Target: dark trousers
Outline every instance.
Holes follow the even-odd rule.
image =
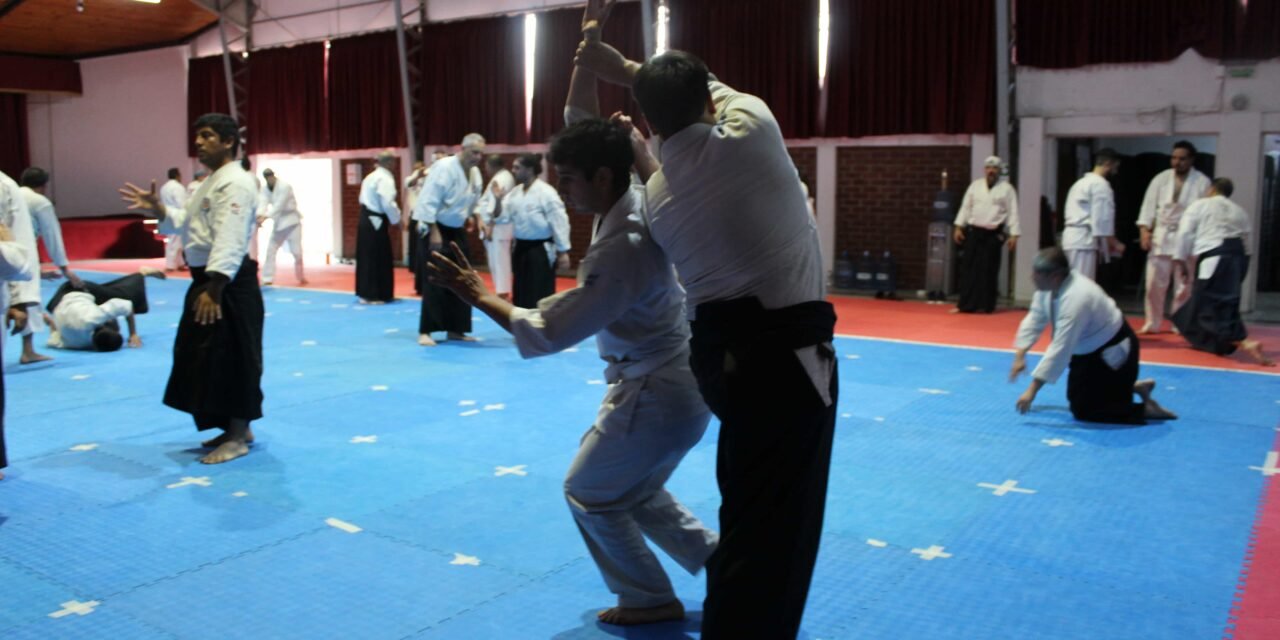
[[[1247,337],[1247,332],[1239,310],[1243,282],[1248,272],[1249,255],[1245,254],[1242,238],[1225,239],[1221,245],[1197,257],[1197,264],[1209,258],[1218,257],[1218,262],[1210,278],[1194,280],[1191,299],[1176,311],[1172,319],[1181,334],[1193,348],[1218,355],[1229,355],[1237,349],[1238,343]]]
[[[365,301],[375,301],[388,302],[394,299],[393,257],[390,236],[390,226],[388,217],[384,214],[372,211],[362,206],[357,231],[356,264],[356,295]],[[381,218],[381,224],[378,228],[374,227],[370,217]]]
[[[133,273],[102,284],[83,280],[84,288],[78,291],[70,282],[66,282],[61,285],[45,307],[51,314],[66,294],[72,292],[81,291],[93,294],[95,303],[100,305],[112,299],[125,299],[131,301],[134,315],[139,315],[147,313],[149,309],[146,296],[145,277],[139,273]]]
[[[512,254],[512,270],[513,276],[512,301],[515,306],[525,308],[536,308],[538,301],[555,293],[555,271],[549,261],[546,246],[552,239],[538,240],[526,240],[516,239]]]
[[[5,402],[4,375],[0,371],[0,469],[7,468],[7,454],[4,435],[5,409]]]
[[[703,398],[721,422],[717,458],[717,479],[722,497],[719,546],[708,561],[702,637],[707,639],[794,638],[799,629],[821,536],[838,392],[835,355],[831,343],[836,315],[828,302],[813,302],[765,312],[755,298],[699,305],[693,326],[691,363]],[[814,345],[830,367],[830,406],[826,405],[798,360],[795,349]]]
[[[419,286],[422,293],[419,333],[424,334],[439,331],[466,333],[472,331],[472,309],[467,303],[447,288],[433,285],[428,282],[429,237],[419,235],[420,268],[418,278]],[[437,223],[436,227],[440,233],[443,246],[442,253],[453,259],[450,243],[456,243],[466,256],[468,252],[467,234],[464,227],[454,228]]]
[[[164,404],[192,415],[198,429],[226,428],[231,419],[255,420],[262,417],[263,394],[261,389],[264,306],[258,282],[257,262],[246,257],[234,277],[223,289],[221,304],[222,318],[209,325],[197,324],[194,317],[194,304],[197,297],[207,289],[210,279],[204,267],[191,267],[192,282],[187,292],[175,340],[173,365],[164,396]]]
[[[1073,416],[1080,421],[1117,424],[1145,424],[1145,408],[1143,404],[1134,402],[1134,386],[1139,372],[1140,347],[1138,339],[1127,322],[1122,322],[1121,330],[1105,345],[1093,353],[1072,356],[1069,367],[1067,395]],[[1128,359],[1117,369],[1113,369],[1102,359],[1102,351],[1127,339],[1130,344]]]
[[[989,313],[995,310],[998,294],[998,280],[1003,248],[1006,237],[1000,229],[992,230],[970,226],[965,229],[965,236],[959,268],[959,290],[960,296],[957,308],[963,312],[982,312]]]

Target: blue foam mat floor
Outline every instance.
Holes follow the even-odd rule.
[[[5,357],[10,466],[0,492],[0,638],[697,638],[705,582],[663,559],[690,617],[685,622],[626,629],[598,624],[593,615],[612,601],[575,530],[561,492],[562,477],[605,389],[593,341],[553,357],[523,362],[499,327],[477,315],[479,343],[416,347],[417,301],[365,308],[343,293],[266,289],[265,412],[252,455],[225,465],[201,466],[198,436],[187,417],[160,404],[185,281],[148,281],[153,310],[138,320],[145,347],[112,354],[53,352],[53,363],[19,367],[14,343]],[[1259,467],[1276,441],[1280,378],[1238,372],[1144,365],[1143,375],[1158,378],[1157,397],[1183,418],[1138,428],[1100,428],[1071,420],[1062,384],[1045,389],[1032,413],[1019,417],[1012,406],[1023,386],[1005,383],[1010,354],[993,351],[840,338],[841,395],[824,536],[801,638],[1218,638],[1226,625],[1263,487]],[[716,424],[673,476],[669,488],[713,527],[719,500],[714,481]]]

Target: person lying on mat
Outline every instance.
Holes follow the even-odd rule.
[[[142,342],[136,328],[135,315],[146,313],[148,309],[145,287],[145,277],[166,278],[162,270],[142,266],[139,272],[104,283],[83,281],[78,289],[70,281],[61,286],[47,305],[49,314],[45,318],[51,329],[48,347],[77,350],[116,351],[123,346],[124,340],[120,332],[118,318],[125,318],[129,331],[128,344],[132,348],[142,347]]]
[[[1034,261],[1032,277],[1036,287],[1029,311],[1017,331],[1015,359],[1010,372],[1010,383],[1026,370],[1025,355],[1048,325],[1053,340],[1033,373],[1030,385],[1016,402],[1017,411],[1024,414],[1028,412],[1038,392],[1043,386],[1057,381],[1065,368],[1069,368],[1067,395],[1073,416],[1080,421],[1125,424],[1144,424],[1147,419],[1164,420],[1178,417],[1153,400],[1154,379],[1137,380],[1139,365],[1139,342],[1114,301],[1091,279],[1072,269],[1066,253],[1058,246],[1039,251]],[[1139,403],[1132,402],[1135,393],[1143,400]]]

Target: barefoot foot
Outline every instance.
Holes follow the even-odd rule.
[[[418,344],[421,346],[437,346],[437,342],[428,334],[420,334],[418,338]]]
[[[1144,415],[1147,419],[1156,420],[1170,420],[1177,419],[1177,415],[1163,407],[1153,399],[1147,399],[1144,403]]]
[[[448,340],[452,340],[466,342],[474,342],[478,341],[478,338],[457,332],[448,332],[447,335]]]
[[[205,464],[218,464],[226,462],[245,455],[249,452],[249,448],[246,442],[238,440],[228,440],[219,445],[219,446],[200,460]]]
[[[54,358],[35,352],[25,353],[20,357],[20,364],[30,364],[38,362],[49,361]]]
[[[1149,400],[1152,392],[1155,386],[1155,381],[1152,379],[1146,379],[1135,382],[1133,389],[1136,394],[1137,394],[1145,401]]]
[[[139,268],[139,273],[145,277],[150,277],[158,279],[167,279],[166,270],[161,270],[156,268],[143,266]]]
[[[618,606],[599,612],[598,619],[607,624],[625,626],[647,624],[669,621],[682,620],[685,614],[684,608],[681,602],[677,600],[664,605],[647,608],[630,608]]]
[[[1275,362],[1272,360],[1263,352],[1261,344],[1257,340],[1247,339],[1240,343],[1240,349],[1257,363],[1268,367],[1275,366]]]
[[[200,447],[207,448],[215,448],[221,445],[227,441],[228,436],[224,431],[224,433],[214,438],[202,442]],[[246,433],[244,440],[246,444],[250,444],[254,442],[255,436],[250,428]]]

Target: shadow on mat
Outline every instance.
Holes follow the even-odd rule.
[[[689,634],[700,633],[701,626],[702,610],[687,611],[685,620],[657,624],[630,626],[620,626],[604,624],[598,621],[597,615],[601,608],[594,608],[584,612],[579,616],[584,625],[579,628],[562,632],[552,636],[552,640],[575,640],[593,638],[599,638],[603,634],[609,637],[637,640],[693,640],[694,636]]]

